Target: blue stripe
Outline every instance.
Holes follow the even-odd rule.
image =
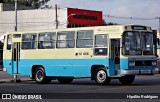
[[[128,58],[122,58],[124,59],[120,59],[120,66],[121,70],[129,69],[128,68]]]
[[[83,77],[90,77],[91,75],[91,66],[94,65],[103,65],[107,67],[108,67],[109,64],[107,63],[109,62],[108,59],[62,59],[64,60],[60,59],[52,60],[51,59],[45,60],[33,60],[29,59],[31,60],[20,60],[19,65],[19,73],[22,75],[31,75],[31,69],[33,65],[43,65],[44,69],[45,67],[46,75],[49,76],[66,76]],[[12,62],[9,60],[4,60],[5,64],[4,67],[7,68],[7,72],[11,74],[12,74],[12,69],[11,65],[8,64]]]
[[[107,69],[106,68],[108,76],[116,75],[115,74],[115,70],[113,64],[114,64],[114,60],[113,62],[110,62],[110,67],[109,64],[109,59],[105,58],[107,59],[46,59],[48,60],[40,59],[42,60],[36,59],[38,60],[34,59],[24,60],[24,59],[19,61],[19,73],[22,75],[31,75],[32,66],[35,65],[42,65],[45,69],[47,77],[48,76],[66,76],[83,77],[90,77],[91,75],[91,66],[94,65],[104,65]],[[129,70],[128,63],[128,58],[122,58],[124,59],[120,59],[120,70]],[[11,61],[12,60],[4,60],[4,67],[7,68],[7,72],[11,74],[13,74],[12,65],[10,65]],[[149,69],[149,68],[145,66],[142,68],[138,68],[141,69]],[[129,69],[133,69],[135,68],[131,68]]]

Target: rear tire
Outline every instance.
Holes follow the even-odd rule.
[[[135,79],[135,75],[128,75],[126,76],[120,77],[119,80],[123,85],[127,85],[131,84],[134,80]]]
[[[94,78],[97,84],[100,85],[106,85],[110,83],[111,79],[112,78],[109,78],[105,69],[103,68],[100,68],[96,69],[96,70],[94,74]]]
[[[35,77],[36,82],[39,84],[46,84],[51,82],[51,78],[47,77],[46,76],[44,69],[42,67],[38,67],[35,71],[34,75]]]
[[[60,77],[56,79],[62,84],[68,84],[72,82],[74,78],[72,77]]]

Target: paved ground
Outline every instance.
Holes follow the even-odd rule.
[[[21,83],[10,83],[9,80],[12,79],[12,76],[7,74],[4,72],[0,72],[0,93],[20,93],[20,94],[24,93],[24,94],[28,93],[33,94],[31,93],[41,94],[45,96],[45,94],[49,96],[51,96],[50,99],[53,96],[65,95],[69,94],[68,95],[76,97],[76,95],[81,95],[79,96],[83,98],[81,99],[88,97],[92,98],[96,98],[98,94],[99,96],[104,96],[104,95],[108,96],[109,94],[115,96],[115,97],[119,95],[120,97],[122,94],[122,97],[127,94],[137,94],[139,93],[144,94],[146,93],[150,95],[153,93],[157,93],[160,94],[160,75],[148,76],[136,76],[136,78],[133,84],[131,85],[121,85],[119,81],[117,79],[113,79],[109,85],[103,86],[96,85],[96,83],[95,82],[90,80],[91,79],[76,79],[70,84],[59,84],[57,80],[53,80],[50,84],[44,84],[42,85],[38,84],[34,81],[30,80],[31,79],[27,76],[25,76],[21,77],[22,81]],[[48,94],[50,93],[57,93],[55,94]],[[61,94],[64,93],[66,94]]]

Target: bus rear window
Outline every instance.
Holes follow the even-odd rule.
[[[12,40],[12,35],[10,34],[8,35],[7,36],[7,50],[11,50]]]

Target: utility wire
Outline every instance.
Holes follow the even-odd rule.
[[[102,16],[112,18],[123,19],[127,19],[140,20],[155,20],[160,18],[158,17],[149,18],[145,18],[133,17],[123,17],[125,16],[121,17],[123,16],[118,16],[108,15],[104,15]]]

